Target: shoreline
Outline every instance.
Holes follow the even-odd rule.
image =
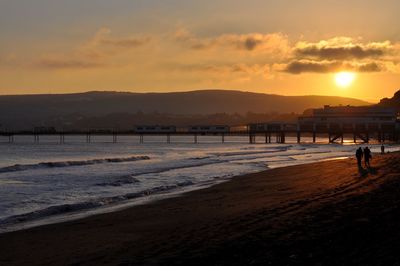
[[[9,265],[99,264],[104,265],[124,264],[129,265],[180,265],[187,264],[202,265],[207,264],[230,265],[263,264],[268,263],[277,265],[302,263],[349,264],[353,262],[374,262],[373,256],[389,252],[391,256],[378,256],[379,260],[390,263],[399,262],[397,246],[400,216],[399,174],[400,170],[400,153],[391,153],[383,156],[379,155],[374,156],[371,169],[359,172],[354,159],[337,160],[285,167],[236,177],[229,181],[205,189],[192,191],[178,198],[170,198],[143,205],[131,207],[120,211],[92,216],[79,220],[47,225],[0,235],[0,264]],[[365,241],[365,237],[373,237],[373,241]],[[371,255],[370,248],[378,249]],[[356,253],[355,257],[349,256]]]
[[[304,162],[296,164],[287,165],[270,168],[267,167],[265,170],[242,174],[228,177],[224,177],[183,187],[178,187],[168,191],[163,191],[131,199],[127,199],[122,201],[99,207],[84,209],[83,210],[69,211],[63,213],[55,214],[27,221],[19,222],[4,226],[0,230],[0,234],[9,233],[47,225],[69,222],[87,218],[92,216],[106,214],[114,212],[126,210],[132,207],[155,203],[161,200],[178,197],[182,197],[193,191],[202,190],[225,182],[229,182],[233,179],[253,174],[266,174],[263,173],[275,169],[290,167],[300,165],[306,165],[321,162],[348,159],[351,157],[347,156],[335,157],[330,158],[327,158],[311,162]],[[23,214],[15,217],[16,220],[28,214]]]
[[[104,206],[62,213],[40,218],[14,224],[0,228],[0,236],[6,233],[10,233],[33,228],[38,227],[74,221],[87,218],[93,216],[112,213],[114,212],[123,211],[132,207],[155,203],[162,200],[173,198],[181,197],[190,192],[205,189],[224,182],[229,182],[230,178],[222,178],[216,182],[206,182],[185,187],[178,187],[167,192],[160,192],[132,199],[128,199],[118,203],[114,203]]]
[[[27,184],[26,188],[22,187],[21,196],[4,193],[2,197],[3,201],[2,206],[5,210],[0,221],[0,233],[8,232],[45,224],[55,223],[82,218],[88,216],[120,209],[150,201],[154,198],[159,199],[165,198],[203,187],[204,183],[207,188],[207,181],[212,185],[218,183],[223,179],[230,179],[242,174],[259,172],[267,168],[270,169],[310,163],[352,156],[354,145],[350,145],[346,148],[341,145],[332,144],[332,148],[324,148],[320,145],[287,145],[270,146],[260,145],[264,148],[258,148],[254,145],[238,149],[233,152],[228,152],[223,149],[209,157],[205,155],[206,165],[212,166],[212,171],[208,172],[200,167],[195,167],[203,163],[194,162],[187,165],[183,158],[175,167],[161,167],[161,172],[193,166],[193,172],[186,171],[186,181],[180,183],[179,178],[175,178],[179,173],[174,172],[168,176],[171,182],[161,182],[156,186],[147,186],[146,177],[138,181],[145,185],[126,189],[122,186],[119,192],[113,184],[120,182],[124,183],[127,179],[122,172],[120,176],[112,174],[119,171],[117,164],[110,164],[111,169],[109,174],[112,178],[102,178],[98,184],[87,182],[87,185],[97,187],[106,187],[106,190],[95,193],[87,199],[83,190],[77,197],[71,198],[67,202],[59,201],[57,193],[52,193],[51,183],[60,184],[69,182],[61,177],[60,182],[56,180],[49,182],[45,179],[52,180],[51,174],[45,173],[43,177],[32,172],[33,176],[24,173],[16,174],[16,178]],[[43,167],[54,166],[74,164],[79,158],[73,158],[54,161],[47,157],[33,165]],[[132,159],[132,155],[114,155],[109,158],[105,157],[88,157],[79,162],[84,164],[96,161],[118,160],[123,161]],[[49,199],[42,197],[40,193],[33,193],[36,188],[30,189],[29,185],[33,177],[50,192]],[[77,190],[84,184],[70,182],[72,183],[64,189],[56,190],[61,193]],[[9,165],[4,168],[18,169],[32,166],[29,164],[13,164]],[[86,175],[77,171],[72,174],[78,180]],[[154,172],[145,169],[145,171],[138,171],[140,175],[151,174]],[[142,151],[137,154],[136,158],[149,156]],[[226,163],[227,171],[220,169],[219,164]],[[33,199],[33,206],[29,206],[30,202],[23,203],[25,199]],[[398,146],[389,145],[388,150],[398,150]],[[89,176],[97,176],[98,171],[92,171]],[[238,155],[239,158],[231,159],[230,155]],[[194,153],[189,159],[198,159]],[[275,155],[278,151],[282,151],[282,155]],[[213,155],[218,157],[213,163]],[[131,175],[130,171],[125,171],[126,175]],[[221,160],[218,154],[223,154]],[[237,161],[237,167],[232,167]],[[34,201],[39,202],[36,207]],[[241,154],[245,154],[242,159]],[[209,163],[207,158],[211,158]],[[151,195],[149,200],[147,195]],[[113,178],[117,179],[114,183]]]

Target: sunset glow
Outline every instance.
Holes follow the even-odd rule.
[[[342,88],[346,88],[348,87],[352,84],[355,79],[355,74],[351,72],[340,72],[335,75],[335,81],[337,85],[338,86]]]
[[[357,1],[340,4],[330,1],[305,0],[300,3],[286,0],[257,1],[219,0],[202,2],[174,0],[167,6],[158,1],[97,1],[93,0],[81,1],[74,0],[68,1],[39,0],[35,1],[2,1],[0,5],[1,30],[0,41],[0,94],[19,94],[66,93],[92,91],[171,92],[212,89],[238,90],[281,95],[336,95],[339,88],[351,88],[340,95],[374,101],[393,95],[400,83],[400,40],[395,33],[393,27],[399,21],[395,10],[400,10],[400,2],[365,1],[361,6]],[[332,82],[332,77],[339,69],[350,69],[355,75],[339,75],[337,82]],[[356,15],[351,10],[358,10]]]

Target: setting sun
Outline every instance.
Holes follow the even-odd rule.
[[[336,84],[340,87],[345,88],[349,87],[353,82],[355,78],[355,74],[351,72],[340,72],[335,75],[335,80]]]

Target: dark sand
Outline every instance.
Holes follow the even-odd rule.
[[[278,169],[237,177],[231,181],[202,190],[188,193],[181,197],[169,199],[112,213],[99,215],[75,221],[51,225],[0,235],[0,265],[161,265],[344,265],[387,265],[400,264],[400,154],[388,154],[383,156],[374,156],[372,163],[374,168],[360,172],[353,159],[337,160]]]

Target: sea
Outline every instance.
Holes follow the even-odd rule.
[[[142,204],[168,197],[178,196],[185,192],[211,186],[228,180],[235,176],[274,168],[349,157],[353,155],[357,146],[349,140],[343,144],[328,144],[326,139],[317,139],[317,143],[313,144],[311,139],[302,139],[308,143],[297,144],[295,138],[287,138],[285,144],[265,144],[265,138],[258,138],[256,144],[249,144],[247,137],[226,136],[223,144],[220,136],[198,136],[198,143],[194,143],[192,136],[171,136],[171,143],[166,143],[166,137],[158,136],[145,136],[144,143],[140,143],[139,138],[134,136],[118,137],[118,143],[113,143],[112,136],[92,136],[91,143],[86,143],[86,136],[67,136],[64,144],[59,144],[57,136],[41,136],[40,143],[34,143],[32,136],[17,136],[14,143],[8,143],[8,138],[0,136],[0,233],[79,218],[95,214],[114,211],[138,204]],[[400,150],[400,146],[387,144],[386,151],[391,152]],[[380,144],[367,144],[375,152],[380,152]]]

